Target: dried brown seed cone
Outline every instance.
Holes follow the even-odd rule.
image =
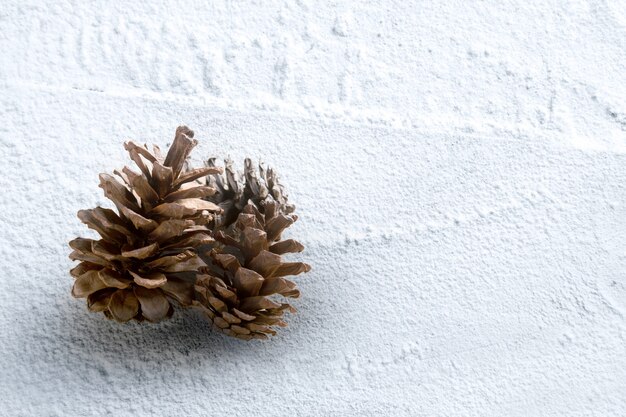
[[[199,275],[195,287],[195,305],[201,308],[208,316],[215,326],[228,335],[248,340],[253,338],[262,339],[277,332],[271,327],[287,325],[282,319],[285,311],[296,311],[289,303],[278,303],[270,297],[277,294],[286,297],[297,298],[300,293],[295,283],[284,277],[291,275],[296,275],[310,270],[310,266],[300,262],[283,262],[281,255],[285,253],[302,251],[303,245],[293,240],[276,241],[284,229],[292,224],[298,218],[293,215],[281,213],[277,201],[267,197],[264,206],[265,214],[261,213],[254,204],[250,203],[244,207],[230,232],[218,231],[215,236],[219,244],[212,249],[200,254],[208,266],[199,269],[204,275]]]
[[[100,174],[100,187],[116,207],[117,211],[99,207],[78,212],[79,219],[100,234],[100,240],[78,238],[69,242],[73,250],[69,258],[81,262],[70,272],[75,278],[72,293],[75,298],[87,298],[88,307],[91,311],[102,312],[108,317],[123,322],[133,319],[156,322],[172,315],[172,300],[184,305],[191,305],[193,298],[193,282],[198,267],[204,264],[195,251],[197,247],[214,242],[206,225],[221,209],[216,205],[201,198],[214,194],[215,189],[205,186],[199,186],[195,180],[206,175],[221,173],[221,168],[207,167],[194,170],[183,170],[184,162],[197,142],[193,138],[193,131],[184,126],[177,128],[174,142],[163,159],[157,146],[153,154],[146,148],[129,141],[124,146],[140,170],[136,172],[127,167],[120,171],[113,171],[123,182],[108,174]]]
[[[270,168],[266,168],[260,163],[256,169],[250,159],[245,159],[243,173],[239,174],[234,170],[232,160],[226,159],[223,174],[210,174],[205,180],[207,185],[216,189],[216,193],[204,199],[216,204],[223,209],[223,213],[215,216],[212,225],[214,230],[224,229],[232,226],[245,206],[251,202],[263,213],[265,201],[269,198],[277,203],[276,209],[282,213],[289,214],[294,212],[295,206],[289,203],[284,188],[280,183],[276,172]],[[212,158],[207,161],[207,166],[214,167],[216,158]]]

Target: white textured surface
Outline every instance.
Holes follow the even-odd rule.
[[[313,2],[229,2],[212,7],[200,0],[182,9],[171,1],[155,5],[66,2],[56,5],[10,0],[0,3],[0,201],[2,269],[0,284],[0,415],[13,416],[163,415],[312,416],[330,415],[609,416],[626,415],[626,213],[626,9],[620,1],[482,2],[415,3],[374,1],[356,5]],[[302,219],[290,231],[308,247],[301,257],[315,269],[298,280],[303,293],[289,327],[268,343],[242,343],[211,331],[198,313],[180,311],[172,321],[156,325],[118,325],[86,311],[83,300],[71,299],[67,240],[87,232],[74,216],[78,209],[107,203],[97,185],[97,174],[127,164],[121,141],[129,138],[166,145],[178,124],[187,123],[201,140],[195,159],[212,154],[261,157],[280,171]]]

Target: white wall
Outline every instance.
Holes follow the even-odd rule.
[[[150,5],[67,2],[57,5],[9,0],[0,5],[0,244],[3,274],[0,284],[0,416],[157,415],[317,416],[326,415],[616,416],[626,414],[626,177],[626,10],[618,1],[536,2],[372,2],[338,4],[309,1],[194,3],[182,8],[171,1]],[[301,218],[289,232],[308,247],[299,258],[313,264],[314,271],[297,279],[303,294],[287,328],[267,344],[233,341],[210,329],[199,313],[183,310],[166,323],[119,325],[87,312],[83,300],[71,299],[67,241],[88,232],[74,215],[78,209],[108,203],[97,186],[97,174],[129,163],[121,144],[127,139],[167,145],[181,122],[191,126],[200,142],[194,156],[196,162],[210,155],[262,158],[280,171]]]

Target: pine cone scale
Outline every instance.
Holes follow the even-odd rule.
[[[197,141],[193,139],[194,133],[192,130],[185,126],[181,126],[176,129],[175,139],[169,150],[164,162],[164,165],[172,168],[173,175],[177,176],[179,175],[185,161],[188,157],[192,150],[197,145]]]
[[[120,289],[127,288],[131,285],[132,281],[123,277],[120,273],[108,268],[103,268],[98,271],[98,275],[100,279],[107,287]]]
[[[119,290],[114,293],[109,300],[108,309],[111,314],[117,321],[124,322],[128,321],[137,315],[139,311],[139,302],[133,291],[128,289],[122,289],[124,290]]]
[[[140,248],[128,250],[122,250],[121,255],[124,258],[130,258],[145,259],[152,256],[157,253],[159,249],[159,245],[156,242],[149,245]]]
[[[107,285],[100,279],[98,270],[90,270],[76,278],[72,290],[72,296],[79,298],[83,298],[88,296],[93,293],[102,289],[107,288]]]
[[[193,299],[193,285],[187,281],[182,279],[177,278],[171,275],[167,275],[167,281],[160,289],[169,297],[176,300],[180,305],[184,306],[188,306],[192,305]]]
[[[200,168],[191,170],[184,174],[178,179],[174,181],[174,188],[177,188],[183,184],[193,181],[197,179],[208,175],[221,173],[221,169],[214,167],[206,167],[204,168]]]
[[[140,286],[134,287],[134,293],[138,300],[141,307],[142,315],[150,321],[155,322],[162,320],[166,317],[170,308],[170,304],[162,291],[158,290],[151,291]]]
[[[112,288],[106,288],[99,291],[95,292],[91,294],[87,297],[88,309],[93,312],[103,312],[108,309],[109,302],[111,297],[116,290]]]
[[[122,213],[126,218],[130,220],[134,227],[144,233],[148,233],[152,231],[158,227],[158,224],[155,220],[149,219],[125,207],[122,208]]]

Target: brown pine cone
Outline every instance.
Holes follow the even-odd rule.
[[[300,262],[282,262],[281,254],[292,252],[300,252],[304,246],[292,239],[280,241],[280,236],[283,230],[295,222],[297,216],[281,212],[277,201],[268,196],[262,205],[264,213],[259,210],[255,204],[250,203],[245,206],[232,228],[218,231],[215,236],[219,244],[200,254],[208,266],[198,269],[203,274],[199,275],[195,287],[195,305],[204,311],[216,327],[226,334],[243,339],[262,338],[276,334],[272,326],[286,326],[282,318],[285,311],[296,311],[290,304],[277,302],[269,297],[276,294],[286,297],[295,298],[300,294],[295,283],[283,277],[290,275],[296,275],[310,270],[310,266]]]
[[[127,167],[114,173],[123,180],[123,184],[109,174],[100,174],[100,185],[106,196],[115,204],[117,211],[101,207],[79,211],[78,218],[101,235],[100,240],[77,238],[69,243],[73,250],[69,259],[81,261],[70,273],[75,277],[72,293],[75,298],[87,298],[88,307],[91,311],[102,312],[108,317],[124,323],[131,319],[157,321],[172,315],[172,300],[184,305],[191,305],[193,297],[193,283],[198,267],[204,264],[195,251],[198,247],[214,242],[206,225],[212,219],[214,214],[222,211],[217,205],[203,199],[215,193],[215,189],[197,184],[195,180],[206,175],[222,173],[220,168],[210,167],[183,171],[184,163],[197,141],[193,140],[193,131],[184,126],[177,128],[174,141],[165,158],[161,157],[159,150],[156,146],[154,154],[130,141],[124,146],[140,170],[139,174]]]

